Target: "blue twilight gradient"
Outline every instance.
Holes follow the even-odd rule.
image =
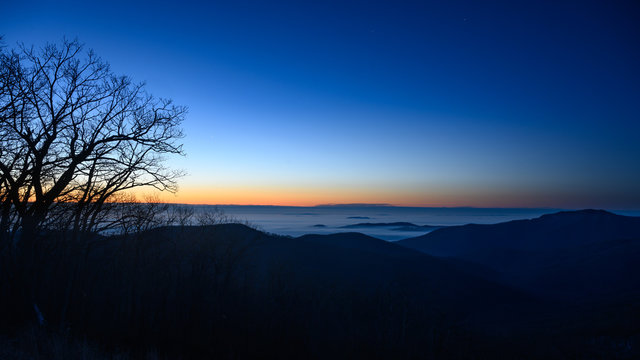
[[[493,197],[500,206],[640,208],[640,14],[638,1],[510,1],[498,2],[468,1],[401,2],[358,1],[293,1],[222,1],[204,5],[199,2],[157,1],[60,2],[4,1],[0,7],[3,18],[0,32],[9,48],[17,42],[40,45],[76,36],[112,64],[113,71],[147,82],[149,91],[190,107],[185,142],[188,158],[171,161],[190,173],[181,187],[214,185],[244,187],[278,186],[363,188],[393,194],[396,189],[415,194],[415,204],[443,205],[443,193],[468,197],[466,205],[487,206]]]

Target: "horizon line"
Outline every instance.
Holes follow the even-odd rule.
[[[621,211],[640,212],[640,207],[634,208],[598,207],[591,206],[581,207],[565,207],[543,206],[539,207],[531,206],[454,206],[424,205],[407,205],[397,204],[375,203],[352,203],[301,205],[271,204],[243,204],[225,203],[221,204],[205,203],[192,203],[172,202],[166,201],[165,203],[177,205],[208,206],[226,206],[249,207],[289,207],[304,208],[341,207],[385,207],[406,208],[463,209],[515,209],[548,210],[566,211],[589,210]]]
[[[410,208],[431,208],[454,209],[524,209],[557,210],[582,210],[586,209],[603,210],[608,210],[604,208],[586,207],[557,207],[545,206],[541,207],[521,206],[522,207],[514,206],[450,206],[428,205],[403,205],[380,203],[353,203],[302,205],[270,204],[243,204],[225,203],[221,204],[205,203],[193,203],[171,202],[165,202],[170,204],[179,205],[208,206],[230,206],[263,207],[298,207],[303,208],[326,207],[387,207]],[[640,208],[636,209],[631,209],[626,211],[640,211]]]

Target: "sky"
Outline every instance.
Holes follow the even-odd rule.
[[[640,4],[636,1],[318,1],[195,1],[0,1],[0,33],[9,49],[19,42],[38,46],[75,37],[111,64],[112,71],[146,82],[147,91],[190,108],[184,125],[186,157],[167,159],[169,166],[187,171],[177,194],[164,194],[163,199],[179,203],[301,205],[348,203],[383,203],[408,206],[448,206],[640,209]]]

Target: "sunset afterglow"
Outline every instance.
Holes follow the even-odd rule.
[[[190,108],[184,124],[184,157],[168,158],[167,166],[186,171],[177,194],[160,194],[166,201],[199,204],[312,205],[330,203],[383,203],[412,206],[474,206],[636,209],[640,207],[640,123],[637,110],[640,55],[637,24],[625,9],[589,3],[574,6],[461,3],[382,4],[358,1],[332,6],[302,2],[213,2],[153,3],[113,1],[107,4],[91,3],[80,5],[13,1],[2,4],[2,12],[22,15],[3,19],[3,42],[11,46],[18,42],[40,46],[63,37],[77,38],[110,63],[113,71],[146,82],[149,92]]]

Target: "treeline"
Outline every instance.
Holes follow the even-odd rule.
[[[309,358],[363,356],[378,358],[424,356],[450,358],[465,354],[470,344],[466,334],[443,314],[438,314],[424,304],[417,303],[395,282],[382,283],[374,289],[351,287],[352,283],[333,279],[296,277],[294,269],[265,255],[265,243],[292,240],[275,238],[241,225],[219,225],[194,227],[163,227],[144,232],[106,237],[95,235],[86,243],[67,242],[63,232],[49,232],[43,239],[48,245],[47,254],[29,277],[20,276],[21,271],[4,268],[2,283],[3,296],[0,300],[0,314],[4,333],[14,333],[29,324],[70,335],[71,339],[89,339],[107,353],[126,353],[133,357],[141,357],[150,352],[169,358],[209,358],[304,357]]]
[[[603,332],[603,326],[612,320],[607,313],[542,306],[540,302],[460,271],[460,265],[399,249],[395,252],[379,251],[363,243],[344,245],[349,236],[334,244],[327,239],[295,239],[266,234],[238,223],[197,226],[163,226],[147,230],[109,236],[90,234],[75,242],[63,231],[40,232],[42,246],[38,266],[29,270],[3,256],[0,284],[0,346],[8,358],[157,358],[378,358],[479,359],[510,358],[587,358],[592,357],[629,358],[630,337],[616,338],[616,331],[623,330],[615,320],[611,329]],[[630,309],[628,322],[638,318]],[[397,246],[380,241],[375,246]]]

